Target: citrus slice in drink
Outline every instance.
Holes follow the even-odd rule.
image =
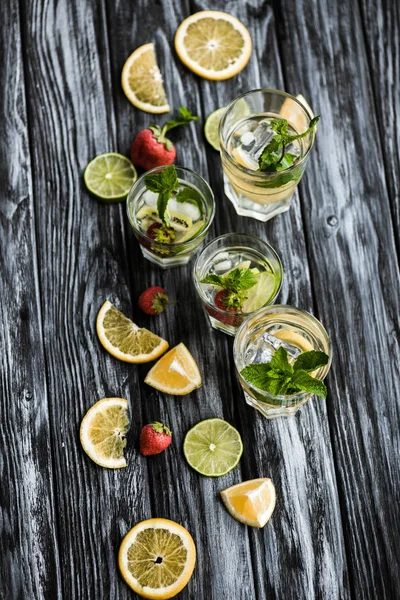
[[[168,342],[155,334],[144,328],[140,328],[115,307],[112,303],[107,300],[103,305],[100,310],[97,317],[96,328],[99,339],[104,348],[113,356],[120,360],[131,363],[145,363],[159,358],[168,348]]]
[[[191,354],[184,344],[180,343],[164,355],[149,371],[144,382],[160,391],[173,395],[185,395],[191,392],[200,386],[202,382],[201,376],[196,362]]]
[[[126,445],[126,435],[129,425],[128,412],[127,414],[128,404],[127,399],[119,398],[104,398],[92,406],[83,418],[80,428],[80,439],[83,449],[94,462],[103,467],[110,468],[121,468],[128,465],[122,451]]]
[[[255,311],[264,306],[269,301],[276,291],[276,276],[268,271],[263,271],[255,275],[257,278],[257,282],[253,287],[246,291],[247,299],[242,302],[242,313],[250,313]]]
[[[137,48],[129,57],[126,61],[123,67],[121,81],[124,92],[127,97],[134,106],[146,112],[157,114],[169,112],[170,109],[164,88],[162,76],[159,68],[157,64],[153,43],[148,43]]]
[[[310,116],[310,119],[307,118],[305,114],[299,111],[299,109],[295,107],[295,103],[292,99],[288,98],[284,101],[280,110],[280,117],[286,119],[298,133],[302,133],[308,128],[309,124],[309,120],[314,117],[315,116],[310,106],[306,100],[303,95],[300,94],[295,97],[305,108],[308,112]],[[317,127],[313,128],[316,132]]]
[[[84,178],[85,184],[89,191],[102,200],[110,202],[123,200],[127,195],[132,185],[137,180],[137,173],[135,168],[129,159],[122,155],[117,153],[108,153],[99,155],[92,160],[87,166],[84,173]]]
[[[206,476],[215,477],[224,475],[233,469],[238,463],[242,454],[243,446],[240,434],[234,427],[222,419],[216,418],[212,418],[200,422],[191,429],[185,437],[183,449],[186,460],[192,468],[201,474]]]
[[[218,151],[220,150],[219,131],[219,124],[226,110],[226,107],[222,107],[212,112],[207,118],[205,122],[204,131],[206,139],[213,148]]]
[[[221,497],[229,513],[237,520],[249,526],[260,528],[264,527],[270,518],[274,510],[276,501],[276,495],[275,488],[270,478],[260,478],[243,482],[221,491]]]
[[[304,336],[297,332],[287,329],[282,329],[274,332],[273,335],[283,341],[298,348],[302,352],[306,352],[314,350],[312,345]]]
[[[216,11],[201,11],[190,16],[181,23],[175,35],[175,49],[182,62],[192,71],[203,78],[214,80],[223,80],[232,77],[240,72],[246,65],[250,57],[252,48],[252,41],[249,33],[245,26],[236,18],[224,12]]]
[[[118,558],[119,569],[124,580],[136,593],[145,598],[152,599],[170,599],[177,595],[188,583],[192,575],[196,560],[196,548],[192,537],[186,529],[177,523],[163,518],[154,518],[140,522],[127,533],[120,546]]]

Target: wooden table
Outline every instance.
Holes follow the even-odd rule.
[[[135,597],[118,574],[116,556],[122,536],[138,521],[154,516],[172,518],[190,529],[197,545],[198,561],[192,580],[179,598],[197,600],[346,599],[378,600],[400,598],[399,271],[400,3],[387,0],[281,0],[203,1],[7,0],[1,4],[0,203],[1,492],[0,598],[5,599],[124,599]],[[192,285],[190,266],[164,272],[143,259],[126,218],[124,205],[102,205],[87,193],[81,177],[87,162],[100,152],[117,151],[127,154],[134,136],[144,125],[165,120],[134,109],[121,91],[120,76],[125,59],[137,46],[154,39],[170,102],[175,112],[181,103],[204,117],[246,90],[265,86],[304,94],[321,118],[315,148],[291,210],[266,224],[237,216],[223,192],[219,155],[205,142],[201,123],[176,130],[177,162],[204,175],[216,193],[217,215],[208,239],[226,232],[250,232],[268,240],[281,254],[286,276],[279,300],[310,311],[323,321],[332,338],[334,351],[327,402],[314,399],[293,418],[268,421],[245,403],[233,369],[231,338],[210,330]],[[205,384],[188,398],[166,397],[143,383],[147,369],[118,362],[101,349],[95,330],[96,312],[107,297],[143,326],[151,327],[173,344],[184,341],[198,360]],[[242,74],[224,83],[198,79],[181,64],[173,49],[173,36],[179,23],[190,13],[216,7],[236,15],[249,27],[254,43],[252,58]],[[78,434],[81,417],[98,398],[118,395],[129,399],[132,412],[125,471],[99,469],[82,451]],[[238,468],[220,479],[203,478],[189,468],[182,455],[183,435],[197,421],[216,415],[239,428],[246,448]],[[271,476],[277,489],[277,507],[269,524],[262,530],[249,529],[230,518],[217,493],[236,482],[260,476]],[[141,427],[155,418],[165,419],[174,432],[174,447],[156,458],[143,458],[135,447]],[[156,319],[146,318],[137,308],[138,293],[151,284],[161,284],[180,302]]]

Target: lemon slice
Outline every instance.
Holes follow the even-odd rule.
[[[237,520],[249,526],[260,528],[264,527],[270,518],[274,510],[276,501],[276,495],[275,488],[270,478],[260,478],[243,482],[226,489],[221,492],[221,497],[229,513]]]
[[[163,85],[163,81],[161,73],[156,60],[153,43],[148,43],[136,49],[129,57],[126,61],[123,68],[121,81],[124,92],[127,97],[134,106],[144,111],[155,114],[170,112],[170,108]]]
[[[148,330],[144,328],[140,328],[129,319],[107,300],[101,308],[97,317],[96,327],[98,336],[100,341],[103,346],[111,355],[120,360],[131,363],[145,363],[159,358],[168,348],[168,342]]]
[[[296,131],[300,133],[304,131],[308,128],[309,124],[309,120],[304,113],[300,112],[298,108],[294,108],[295,102],[289,98],[287,98],[282,105],[280,112],[280,117],[285,118],[292,126]],[[303,95],[300,94],[295,97],[306,109],[309,113],[311,119],[315,116],[310,106],[307,102]],[[313,128],[316,132],[317,127]]]
[[[243,313],[250,313],[255,311],[267,304],[274,294],[276,289],[276,279],[275,275],[267,271],[263,271],[256,275],[257,277],[257,281],[256,285],[246,291],[247,299],[243,301],[241,309],[242,308]]]
[[[190,16],[181,23],[175,35],[175,49],[182,62],[191,70],[203,78],[214,80],[223,80],[232,77],[240,72],[246,65],[251,55],[252,45],[250,34],[244,25],[236,18],[226,13],[217,11],[201,11]]]
[[[185,395],[200,387],[202,380],[197,364],[189,351],[182,342],[164,355],[150,370],[145,379],[145,383],[160,391],[173,395]]]
[[[219,131],[219,124],[226,110],[226,107],[222,107],[212,112],[207,118],[205,122],[204,129],[205,136],[210,145],[216,150],[218,151],[220,150]]]
[[[89,191],[104,201],[120,201],[126,197],[132,185],[137,180],[137,173],[134,166],[129,159],[122,155],[117,153],[108,153],[96,156],[87,166],[84,173],[84,178],[85,184]]]
[[[217,418],[212,418],[200,422],[191,429],[185,437],[183,450],[186,459],[191,467],[201,474],[206,476],[215,477],[224,475],[233,469],[238,463],[241,457],[243,450],[243,446],[240,434],[236,429],[224,420]]]
[[[103,467],[110,468],[121,468],[126,466],[127,462],[123,455],[123,450],[126,445],[126,440],[125,436],[128,430],[129,422],[127,411],[128,403],[126,399],[118,398],[106,398],[99,401],[91,407],[82,420],[80,428],[80,439],[83,449],[94,462]]]
[[[186,586],[192,575],[196,560],[196,548],[191,535],[186,529],[177,523],[163,518],[155,518],[140,522],[127,533],[120,546],[118,558],[119,569],[124,580],[136,593],[145,598],[152,599],[166,599],[173,598]]]

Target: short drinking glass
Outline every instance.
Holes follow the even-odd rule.
[[[261,309],[248,318],[239,329],[236,335],[234,343],[234,360],[238,378],[244,392],[246,402],[255,408],[268,418],[293,415],[311,398],[312,394],[308,392],[301,392],[291,395],[280,395],[274,396],[263,390],[259,389],[244,379],[240,372],[249,364],[268,363],[277,349],[282,346],[287,350],[289,357],[289,362],[293,362],[300,353],[312,350],[322,351],[328,355],[329,363],[319,369],[311,375],[321,380],[325,378],[329,370],[331,362],[331,346],[329,337],[323,325],[313,316],[307,312],[288,305],[276,305]]]
[[[162,225],[158,214],[157,205],[158,194],[147,189],[145,183],[145,176],[153,174],[158,174],[166,167],[158,167],[143,174],[133,185],[129,192],[127,200],[127,211],[129,220],[142,251],[144,257],[163,268],[185,265],[206,236],[215,214],[215,204],[213,192],[206,181],[199,175],[189,169],[176,166],[176,170],[179,186],[177,193],[182,192],[186,199],[179,202],[173,197],[168,201],[167,208],[169,227],[173,241],[163,241],[155,233],[156,224]]]
[[[233,204],[238,214],[266,221],[290,208],[291,199],[303,174],[315,137],[315,128],[305,137],[294,141],[285,148],[285,152],[290,152],[293,160],[292,166],[275,172],[259,171],[258,160],[263,150],[275,134],[270,124],[273,119],[283,118],[288,121],[288,133],[294,135],[304,133],[308,128],[313,115],[297,98],[282,91],[270,89],[260,89],[245,93],[229,104],[220,124],[220,149],[224,178],[225,193]]]

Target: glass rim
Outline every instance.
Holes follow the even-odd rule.
[[[255,240],[262,243],[271,253],[278,263],[280,277],[279,284],[275,292],[269,300],[269,304],[256,310],[260,310],[266,308],[275,300],[282,288],[284,273],[282,262],[277,252],[269,243],[254,235],[245,233],[238,233],[228,233],[218,236],[206,244],[199,253],[196,258],[193,268],[193,278],[196,290],[202,301],[216,313],[222,316],[239,317],[249,318],[258,311],[254,311],[249,313],[233,313],[220,309],[210,302],[209,302],[202,289],[201,284],[196,275],[196,270],[199,262],[203,254],[212,244],[221,239],[236,236],[241,236],[250,240]]]
[[[330,337],[323,324],[313,315],[307,311],[291,305],[281,304],[275,304],[275,305],[263,307],[248,317],[239,327],[235,335],[233,347],[233,355],[235,368],[239,376],[242,377],[237,364],[237,358],[239,354],[239,338],[243,333],[251,319],[260,316],[265,316],[267,312],[272,312],[281,309],[294,311],[300,315],[304,316],[313,322],[321,333],[327,344],[328,350],[329,361],[324,367],[323,377],[321,379],[322,382],[329,373],[332,361],[332,349]],[[263,395],[269,398],[285,401],[301,398],[306,398],[313,395],[311,392],[301,391],[297,393],[288,395],[274,395],[266,391],[261,389],[246,381],[249,388],[259,395]]]
[[[208,182],[200,175],[191,169],[178,165],[174,165],[177,170],[186,172],[191,174],[198,178],[206,187],[211,199],[211,206],[209,218],[204,228],[191,238],[183,242],[156,242],[157,246],[164,247],[179,246],[184,248],[190,245],[200,236],[207,232],[211,225],[215,215],[216,207],[214,194]],[[135,212],[131,218],[129,207],[135,201],[131,199],[134,192],[139,183],[143,181],[144,177],[154,172],[158,172],[171,165],[163,165],[149,170],[142,174],[132,185],[128,193],[126,204],[126,210],[129,222],[134,230],[136,232],[149,241],[154,242],[154,239],[147,235],[148,234],[137,225],[136,216]]]
[[[245,92],[237,97],[228,104],[219,124],[219,131],[220,151],[226,155],[227,159],[234,163],[236,168],[248,175],[257,176],[261,178],[267,178],[272,179],[278,175],[290,172],[304,163],[313,146],[316,132],[314,128],[311,132],[312,138],[308,148],[302,158],[292,166],[277,172],[254,171],[242,165],[233,159],[226,149],[225,144],[222,138],[222,129],[225,123],[228,113],[238,101],[251,94],[266,92],[280,95],[295,101],[306,114],[310,121],[313,117],[306,107],[294,96],[284,91],[271,88],[258,88],[256,89]]]

